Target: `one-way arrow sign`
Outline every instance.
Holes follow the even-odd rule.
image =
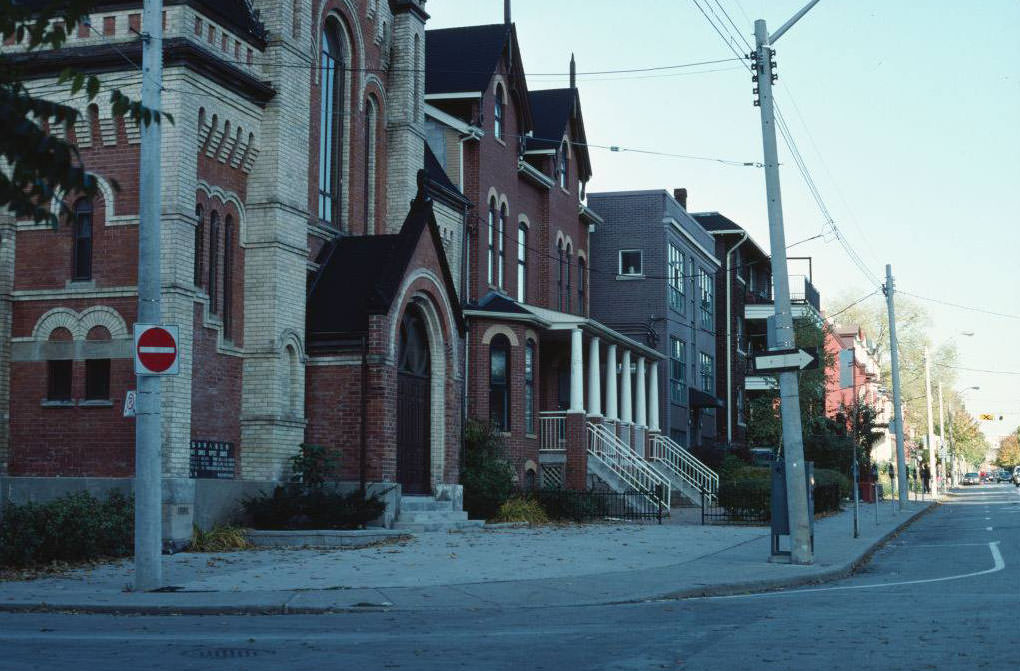
[[[790,350],[774,350],[754,357],[754,363],[755,371],[759,373],[772,373],[785,371],[814,369],[819,367],[818,348],[798,348]]]

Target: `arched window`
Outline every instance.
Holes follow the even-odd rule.
[[[496,202],[495,198],[491,198],[489,203],[488,222],[488,254],[487,258],[488,262],[487,281],[490,286],[494,283],[495,256],[495,247],[494,243],[495,239],[496,215]]]
[[[557,244],[558,266],[558,279],[557,284],[558,308],[562,311],[564,307],[563,295],[564,277],[564,250],[562,241],[558,241]]]
[[[505,240],[507,211],[506,204],[501,206],[499,214],[498,231],[498,285],[500,288],[504,287]]]
[[[196,287],[201,287],[202,281],[202,260],[204,237],[204,213],[203,208],[200,204],[196,206],[195,212],[197,220],[194,237],[194,283]]]
[[[559,181],[561,188],[566,189],[567,183],[569,165],[568,164],[569,159],[568,154],[568,143],[564,141],[561,146],[559,161]]]
[[[578,314],[585,315],[585,295],[587,274],[587,270],[585,260],[579,256],[578,259],[578,276],[577,280],[578,284]]]
[[[72,280],[90,280],[92,275],[93,225],[93,207],[91,201],[86,198],[81,198],[74,204],[72,227],[73,240],[72,253]]]
[[[502,85],[497,85],[494,100],[494,135],[496,139],[502,140],[504,133],[504,126],[505,100],[504,91]]]
[[[490,420],[494,427],[502,431],[509,431],[510,423],[510,399],[508,382],[510,366],[510,344],[505,335],[498,335],[490,342],[490,393],[489,397],[490,413]]]
[[[85,401],[109,401],[110,397],[111,362],[110,358],[90,358],[85,360]],[[111,334],[106,327],[100,325],[92,328],[87,335],[87,340],[91,342],[110,342]]]
[[[215,315],[218,311],[217,289],[218,271],[219,214],[216,211],[212,211],[210,215],[210,230],[208,264],[208,275],[207,288],[210,300],[209,305],[209,311]]]
[[[339,27],[335,21],[329,21],[324,30],[320,60],[320,77],[319,190],[318,214],[321,222],[336,228],[340,226],[342,172],[340,168],[344,78],[344,58],[339,36]]]
[[[233,217],[229,214],[225,217],[224,234],[223,261],[223,304],[222,313],[224,338],[232,341],[233,312],[232,308],[233,300],[233,262],[235,238]]]
[[[526,302],[527,293],[526,289],[527,281],[527,227],[523,222],[518,227],[517,244],[517,301],[522,303]]]
[[[535,370],[535,344],[533,340],[528,340],[525,347],[524,400],[524,415],[525,433],[529,435],[536,435],[534,404],[535,402],[534,390]]]
[[[571,263],[572,247],[568,244],[565,251],[566,280],[564,293],[565,295],[565,311],[570,313],[572,304],[571,271]]]

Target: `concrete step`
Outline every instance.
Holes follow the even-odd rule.
[[[397,521],[393,526],[394,530],[406,531],[414,533],[457,531],[479,529],[484,525],[484,520],[465,520],[454,522],[414,523]]]
[[[413,497],[401,496],[400,507],[401,511],[453,511],[453,502],[449,500],[437,500],[431,497],[424,496],[418,497]]]
[[[396,521],[410,523],[460,522],[468,520],[468,512],[447,510],[439,511],[408,511],[402,509]]]

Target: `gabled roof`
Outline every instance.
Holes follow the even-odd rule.
[[[517,111],[520,133],[527,133],[532,127],[532,116],[528,98],[528,91],[514,24],[492,24],[485,25],[433,30],[426,31],[426,72],[425,95],[456,94],[484,95],[499,66],[500,60],[505,54],[508,60],[507,75],[508,96],[512,98]]]
[[[322,264],[309,289],[307,308],[306,331],[309,340],[331,340],[365,334],[368,330],[370,315],[388,313],[405,276],[422,235],[429,233],[438,253],[443,278],[458,327],[463,333],[464,325],[455,287],[432,210],[432,201],[423,191],[424,174],[419,173],[419,194],[414,201],[399,233],[395,234],[367,236],[349,236],[338,238],[321,256]]]
[[[496,69],[499,59],[511,37],[511,26],[506,23],[443,29],[427,30],[425,36],[426,69],[425,94],[483,92],[487,87]]]
[[[533,130],[533,137],[527,140],[527,150],[558,149],[564,132],[569,128],[573,142],[574,154],[579,163],[582,182],[591,177],[591,167],[582,117],[578,92],[576,88],[563,88],[534,91],[529,91],[529,100],[534,121]]]

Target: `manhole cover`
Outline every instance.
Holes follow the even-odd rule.
[[[183,654],[187,657],[221,659],[244,658],[275,654],[275,651],[270,650],[247,648],[205,648],[185,651]]]

